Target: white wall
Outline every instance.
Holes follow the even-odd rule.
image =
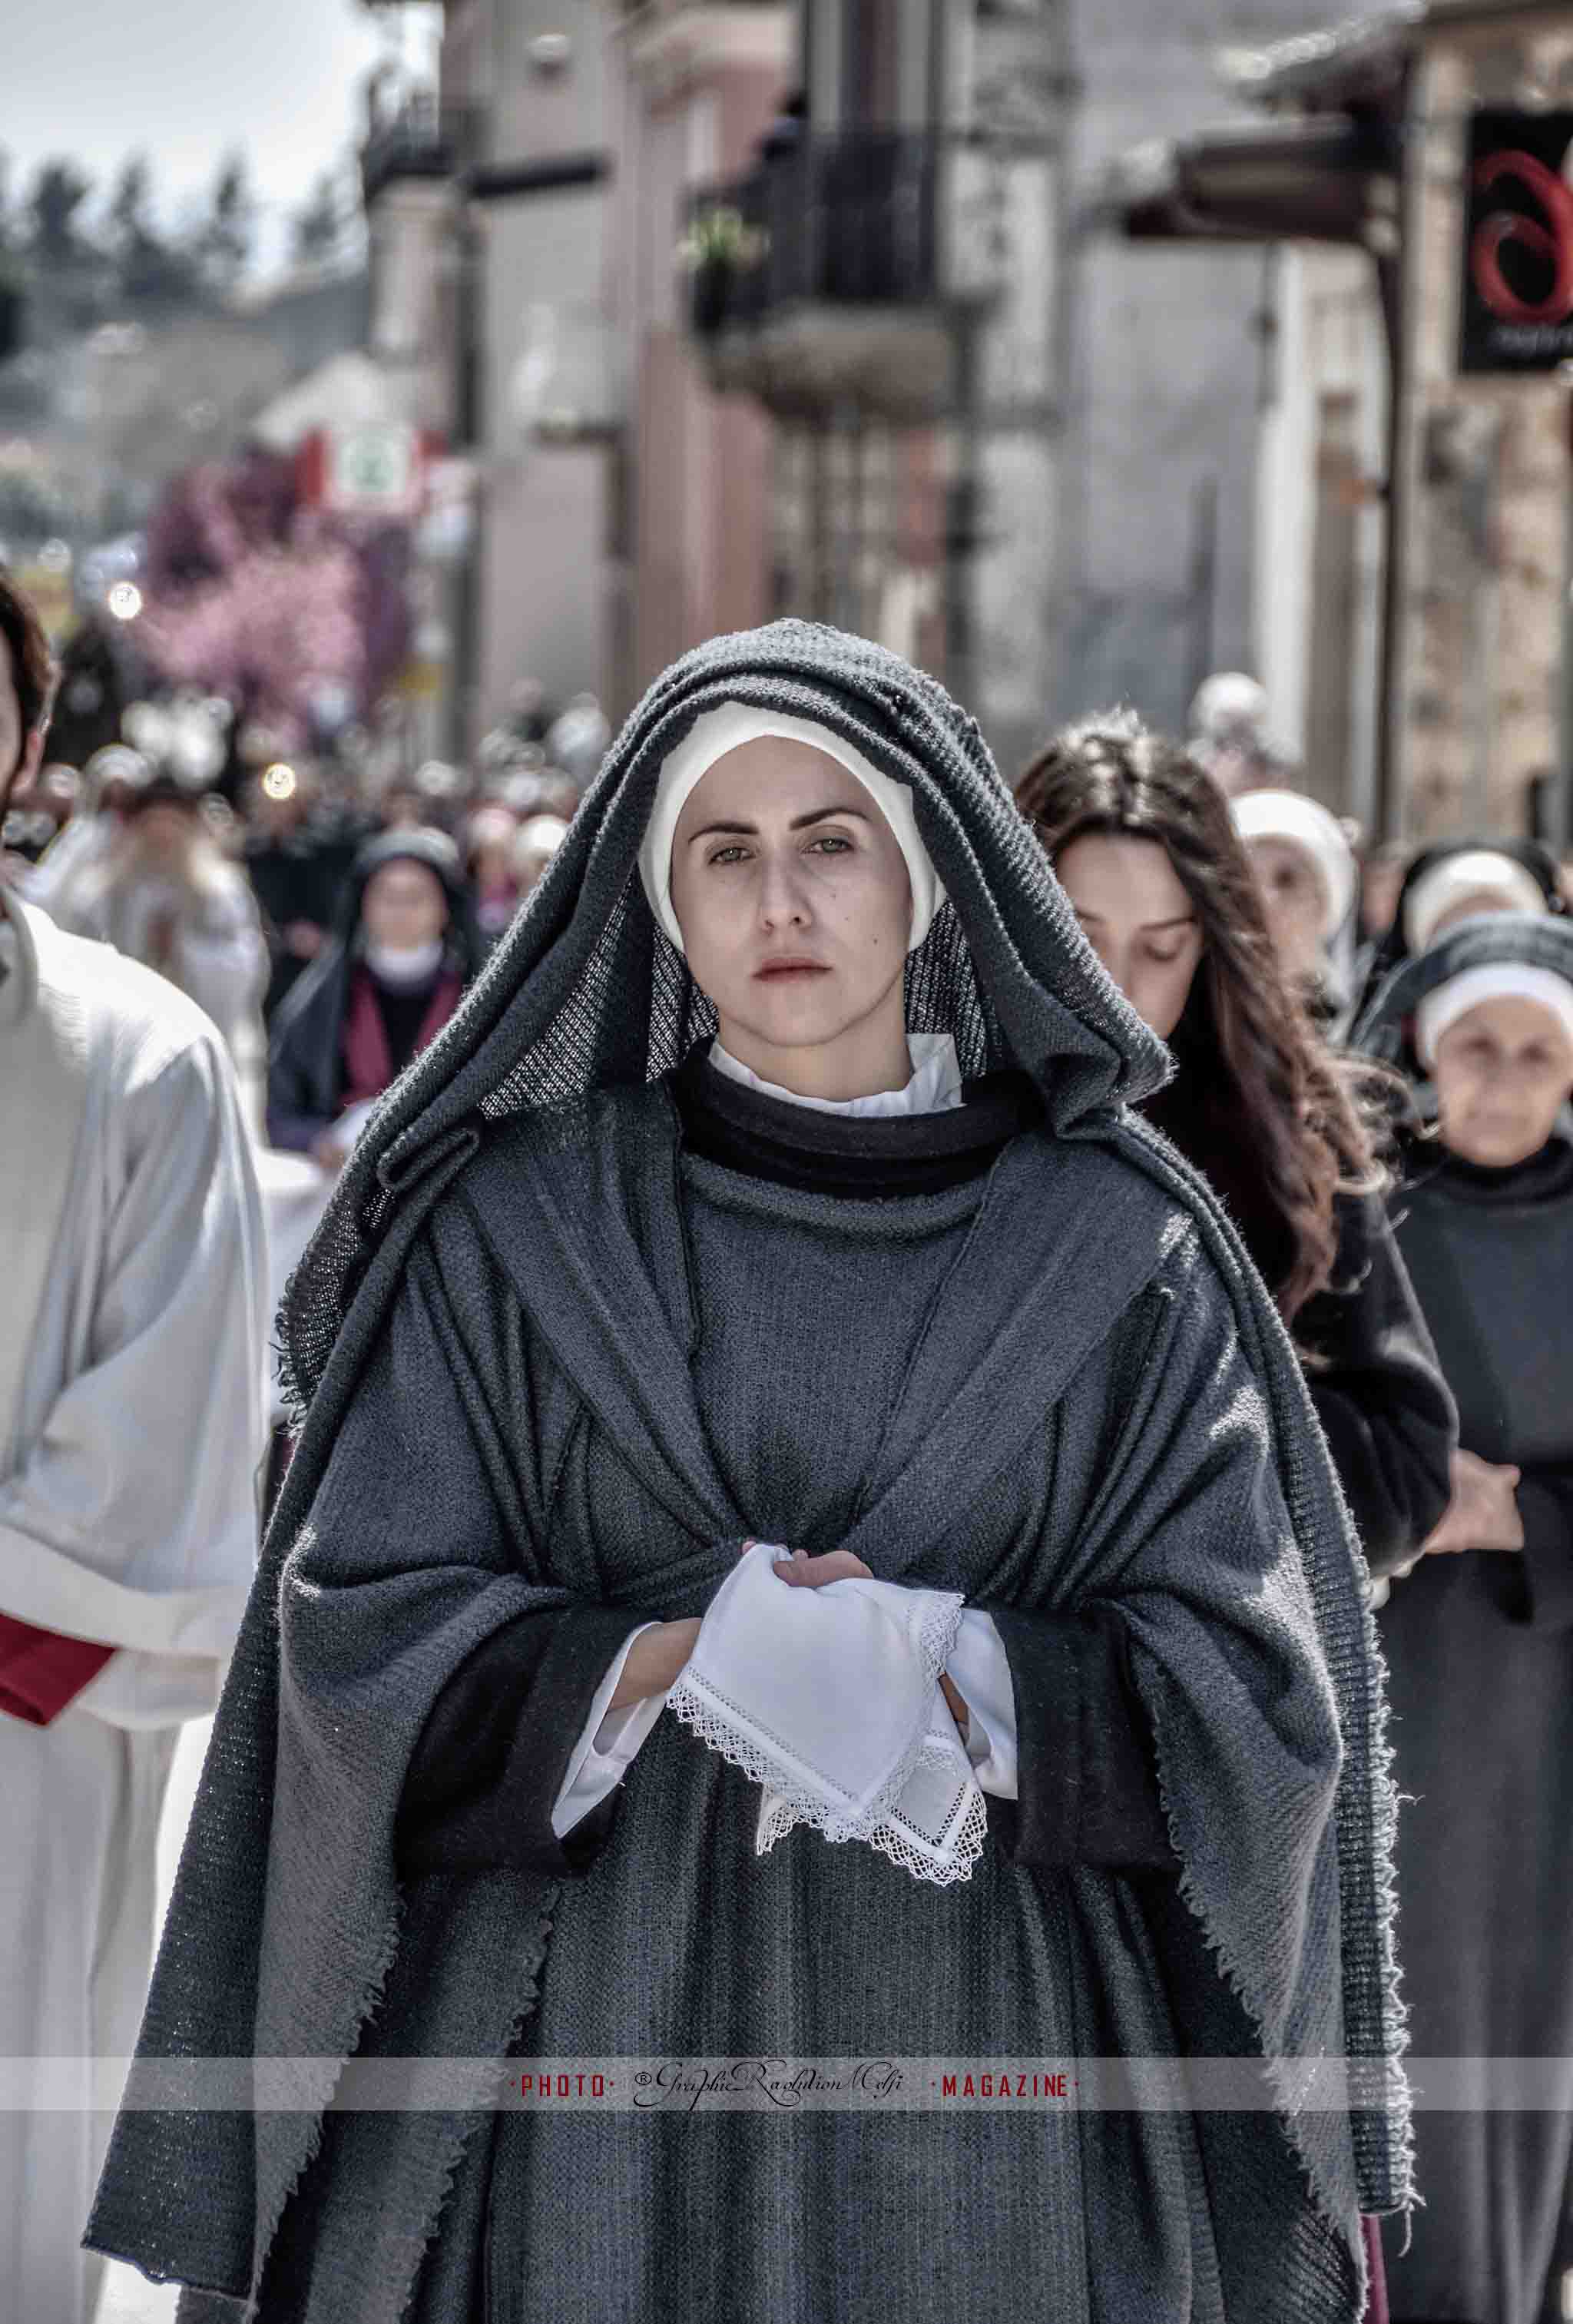
[[[1369,823],[1375,795],[1384,511],[1377,492],[1386,463],[1388,365],[1374,269],[1363,253],[1322,245],[1290,245],[1281,251],[1277,271],[1275,391],[1259,430],[1256,526],[1255,660],[1270,699],[1276,734],[1297,755],[1305,750],[1313,612],[1311,585],[1317,505],[1317,466],[1322,397],[1340,393],[1355,398],[1357,448],[1366,487],[1357,524],[1356,667],[1352,674],[1348,811]]]

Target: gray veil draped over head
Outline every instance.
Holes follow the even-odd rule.
[[[1343,2314],[1360,2272],[1356,2213],[1406,2210],[1414,2200],[1403,2031],[1393,1941],[1394,1802],[1382,1664],[1355,1538],[1289,1340],[1235,1232],[1198,1176],[1128,1110],[1166,1079],[1168,1058],[1102,971],[973,721],[932,680],[877,645],[796,620],[711,641],[663,674],[630,715],[539,885],[447,1027],[381,1101],[287,1295],[280,1332],[302,1434],[272,1520],[207,1758],[164,1932],[130,2088],[153,2089],[169,2060],[315,2059],[317,2080],[280,2111],[199,2112],[141,2098],[121,2112],[88,2230],[94,2246],[232,2298],[253,2297],[286,2204],[324,2138],[324,2113],[345,2061],[376,2052],[499,2061],[529,2008],[559,1883],[520,1871],[438,1874],[400,1885],[384,1839],[287,1761],[295,1677],[281,1657],[281,1577],[310,1518],[337,1432],[380,1340],[421,1229],[476,1154],[532,1115],[547,1123],[618,1087],[640,1089],[677,1065],[715,1019],[647,904],[636,863],[662,762],[700,715],[730,701],[818,722],[912,792],[918,828],[948,897],[906,968],[908,1029],[952,1034],[967,1076],[1013,1065],[1037,1085],[1053,1138],[1106,1149],[1112,1179],[1140,1178],[1192,1225],[1262,1395],[1293,1540],[1283,1621],[1311,1695],[1329,1693],[1338,1726],[1336,1804],[1294,1829],[1292,1748],[1283,1774],[1179,1720],[1159,1756],[1185,1899],[1206,1942],[1208,1978],[1242,2005],[1324,2240],[1308,2246],[1306,2316]],[[400,2243],[400,2278],[367,2279],[354,2312],[381,2323],[398,2313],[480,2111],[411,2110],[375,2131],[382,2236]],[[1297,2066],[1348,2056],[1366,2068],[1348,2109],[1306,2103]],[[385,1641],[366,1636],[350,1669],[324,1675],[347,1692],[412,1681]],[[1196,1690],[1227,1730],[1243,1683],[1220,1653]],[[402,1762],[388,1740],[356,1770],[395,1797]],[[1065,1296],[1097,1305],[1099,1286],[1071,1283]]]

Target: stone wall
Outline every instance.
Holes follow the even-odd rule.
[[[1421,60],[1405,203],[1410,265],[1405,327],[1411,363],[1402,438],[1397,546],[1401,565],[1398,645],[1392,704],[1403,835],[1417,840],[1478,828],[1522,834],[1530,828],[1528,786],[1537,774],[1564,767],[1568,631],[1570,385],[1554,375],[1502,378],[1458,374],[1457,358],[1464,219],[1467,116],[1477,105],[1573,104],[1573,28],[1564,24],[1432,40]]]

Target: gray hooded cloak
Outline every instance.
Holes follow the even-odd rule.
[[[306,1425],[269,1536],[205,1769],[150,1996],[130,2096],[184,2058],[322,2061],[287,2112],[124,2106],[87,2240],[188,2286],[180,2316],[343,2324],[691,2314],[737,2324],[896,2316],[922,2299],[943,2318],[1353,2319],[1366,2285],[1358,2214],[1409,2208],[1412,2152],[1392,1932],[1393,1799],[1381,1665],[1352,1530],[1287,1338],[1237,1240],[1197,1176],[1127,1107],[1162,1083],[1165,1057],[1101,971],[972,722],[933,681],[868,642],[795,621],[712,641],[669,669],[632,714],[544,880],[455,1019],[382,1102],[285,1301],[283,1342]],[[1112,1608],[1125,1626],[1177,1868],[1143,1877],[989,1841],[969,1882],[929,1889],[866,1849],[803,1832],[756,1859],[753,1786],[670,1721],[658,1725],[611,1806],[593,1859],[410,1870],[394,1848],[401,1791],[426,1720],[454,1672],[505,1625],[551,1609],[603,1669],[633,1618],[700,1611],[748,1534],[857,1551],[881,1580],[961,1590],[1018,1642],[1068,1612]],[[1037,1085],[1045,1123],[1012,1139],[983,1180],[928,1196],[856,1203],[764,1185],[681,1152],[666,1077],[715,1020],[644,902],[635,862],[661,762],[696,715],[731,699],[820,721],[904,784],[949,899],[907,968],[908,1028],[952,1033],[968,1075],[1015,1065]],[[510,2055],[548,2053],[1192,2055],[1265,2061],[1259,2112],[603,2116],[499,2111]],[[345,2060],[497,2061],[470,2105],[370,2112],[330,2104]],[[1056,1770],[1012,1650],[1024,1740],[1020,1827]],[[1306,2103],[1305,2073],[1346,2054],[1363,2062],[1358,2104]],[[849,1376],[827,1360],[847,1333],[860,1357]]]

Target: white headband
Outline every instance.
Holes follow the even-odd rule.
[[[1247,844],[1258,839],[1280,839],[1298,846],[1311,857],[1320,876],[1324,896],[1323,942],[1330,940],[1345,924],[1355,904],[1358,872],[1352,851],[1338,822],[1322,805],[1302,794],[1283,789],[1246,791],[1229,801],[1237,833]]]
[[[1455,905],[1476,894],[1495,893],[1504,897],[1499,910],[1520,910],[1542,915],[1549,909],[1547,898],[1534,875],[1515,859],[1494,850],[1476,849],[1449,857],[1416,879],[1404,902],[1403,936],[1411,954],[1427,950],[1439,923]]]
[[[1433,989],[1420,1001],[1416,1012],[1415,1047],[1421,1065],[1430,1070],[1440,1041],[1449,1028],[1471,1010],[1495,999],[1509,997],[1531,1001],[1550,1011],[1573,1042],[1573,983],[1553,970],[1522,962],[1492,962],[1463,972]]]
[[[679,952],[684,950],[682,933],[670,900],[671,860],[677,820],[690,794],[714,763],[731,752],[755,739],[777,738],[804,742],[832,759],[868,789],[892,830],[906,864],[913,895],[908,952],[920,945],[946,895],[917,830],[910,788],[882,774],[842,738],[816,722],[730,702],[701,715],[661,768],[654,806],[639,852],[639,865],[645,893],[661,927]]]

